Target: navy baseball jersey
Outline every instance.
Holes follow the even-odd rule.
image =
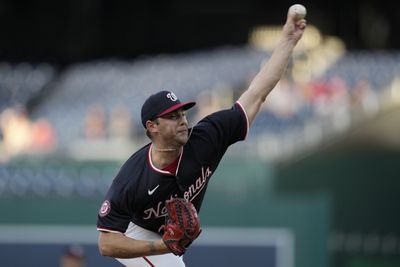
[[[156,232],[160,232],[165,221],[166,211],[164,204],[167,199],[182,197],[192,202],[199,212],[208,183],[226,151],[231,144],[246,138],[249,125],[245,112],[238,101],[232,108],[216,112],[206,117],[192,128],[188,142],[184,145],[183,150],[179,158],[175,173],[158,169],[152,164],[151,155],[151,143],[143,147],[135,153],[126,161],[113,181],[98,214],[97,229],[103,231],[118,232],[125,233],[130,222],[149,230]]]

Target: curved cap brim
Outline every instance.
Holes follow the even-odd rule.
[[[183,108],[185,110],[187,110],[193,107],[196,103],[197,102],[190,101],[192,102],[188,102],[177,104],[165,110],[156,116],[158,117],[162,116],[166,114],[174,111],[178,109]]]

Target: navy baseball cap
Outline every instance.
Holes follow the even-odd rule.
[[[190,102],[186,102],[182,103],[176,96],[173,92],[167,91],[161,91],[154,94],[147,98],[142,107],[141,112],[141,118],[143,126],[146,128],[146,122],[149,120],[153,120],[159,117],[176,110],[180,108],[187,110],[193,107],[196,103],[192,101]]]

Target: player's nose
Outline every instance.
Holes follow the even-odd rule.
[[[181,124],[188,125],[188,121],[186,117],[187,116],[183,116],[181,120]]]
[[[180,121],[180,125],[186,125],[187,126],[188,125],[188,121],[186,116],[184,114],[182,117],[181,115]]]

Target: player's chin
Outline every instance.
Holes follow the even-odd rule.
[[[177,134],[177,138],[179,143],[182,145],[186,144],[188,140],[189,136],[188,135],[188,131],[179,131]]]

